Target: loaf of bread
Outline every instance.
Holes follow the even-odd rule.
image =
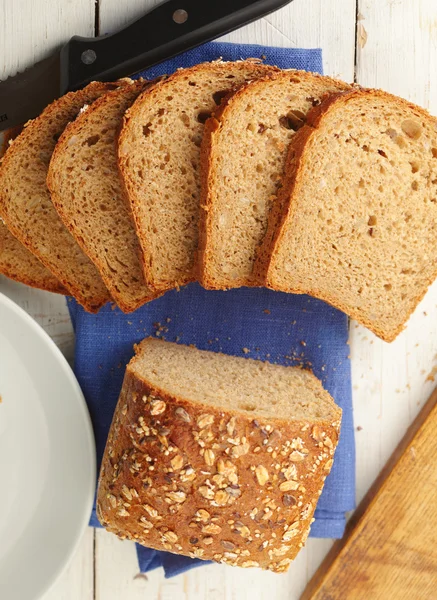
[[[249,60],[237,62],[222,62],[204,63],[188,69],[180,70],[166,80],[141,95],[127,112],[119,140],[119,165],[130,200],[138,234],[143,252],[146,281],[154,289],[164,291],[172,287],[183,285],[197,278],[195,263],[198,240],[198,230],[200,191],[200,148],[205,121],[229,91],[247,80],[259,78],[278,69]]]
[[[244,286],[262,285],[264,278],[260,272],[256,277],[253,271],[257,249],[266,233],[269,210],[275,201],[283,172],[288,145],[295,132],[304,125],[307,112],[327,94],[351,88],[346,83],[308,72],[291,70],[280,72],[269,77],[248,83],[226,99],[206,123],[201,152],[201,213],[200,233],[199,280],[206,289],[226,289]]]
[[[279,201],[271,210],[269,230],[260,254],[259,273],[267,273],[266,284],[273,289],[296,293],[306,293],[326,301],[357,320],[386,341],[392,341],[399,333],[437,274],[434,258],[437,254],[437,121],[424,110],[404,100],[381,91],[359,89],[331,96],[309,113],[306,125],[297,132],[291,143],[283,186],[279,193]]]
[[[3,157],[0,169],[0,214],[11,232],[44,264],[79,302],[89,311],[96,311],[109,300],[109,294],[95,266],[83,252],[61,221],[52,203],[46,180],[50,159],[57,141],[67,124],[75,118],[84,104],[88,104],[112,88],[116,84],[92,83],[82,90],[69,93],[49,105],[40,116],[26,124],[25,128],[11,144]]]
[[[129,364],[107,442],[99,479],[97,513],[102,524],[121,538],[128,538],[152,548],[244,567],[259,567],[277,572],[285,571],[307,538],[316,504],[325,479],[331,468],[340,428],[341,412],[317,378],[308,371],[219,354],[149,338],[135,348],[136,355]]]
[[[0,220],[0,274],[4,275],[9,278],[32,287],[51,292],[66,294],[67,291],[51,272],[23,245],[11,234],[4,223]]]
[[[66,127],[56,146],[50,162],[47,182],[54,205],[65,225],[81,247],[98,268],[102,278],[112,297],[124,312],[131,312],[156,296],[145,283],[140,255],[141,250],[135,230],[128,201],[125,197],[117,166],[117,137],[125,111],[141,93],[150,86],[151,82],[124,80],[127,84],[105,94],[94,102]]]

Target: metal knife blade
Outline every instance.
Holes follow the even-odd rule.
[[[221,0],[217,2],[206,2],[202,0],[167,0],[124,29],[114,34],[95,38],[74,37],[51,57],[38,63],[31,68],[0,83],[0,132],[37,116],[46,105],[67,91],[81,88],[91,81],[98,80],[112,81],[120,77],[127,76],[152,66],[200,44],[216,38],[289,4],[293,0]]]
[[[23,123],[39,114],[47,105],[60,95],[60,56],[59,52],[37,63],[32,67],[11,77],[0,83],[0,132]]]

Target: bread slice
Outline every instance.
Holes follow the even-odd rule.
[[[47,291],[62,294],[67,294],[68,292],[49,270],[28,250],[11,234],[4,223],[0,221],[0,273],[11,279],[27,285]]]
[[[382,91],[362,89],[332,96],[310,112],[307,123],[294,137],[288,154],[286,174],[279,196],[279,202],[272,212],[265,244],[260,253],[260,272],[267,271],[266,284],[274,289],[297,293],[307,293],[327,301],[357,320],[386,341],[392,341],[399,333],[437,274],[434,258],[437,254],[437,121],[423,109]]]
[[[27,285],[47,291],[64,294],[68,293],[62,285],[44,265],[11,234],[0,216],[0,273],[11,279]],[[1,136],[0,157],[3,156],[10,144],[23,130],[23,126],[18,126],[5,131]]]
[[[206,123],[201,152],[201,172],[202,182],[200,239],[199,282],[208,289],[225,289],[237,287],[262,285],[263,276],[253,274],[256,252],[265,234],[270,206],[274,203],[283,172],[288,145],[294,134],[304,124],[307,113],[311,107],[320,103],[320,99],[328,93],[343,91],[350,88],[348,84],[308,72],[290,70],[244,85],[233,95],[229,97]]]
[[[102,524],[120,537],[132,539],[149,547],[241,567],[259,567],[277,572],[285,571],[307,538],[315,507],[325,479],[331,468],[339,433],[341,411],[316,378],[308,371],[219,354],[149,338],[135,348],[136,356],[129,363],[105,450],[99,481],[97,513]]]
[[[96,265],[111,295],[121,309],[126,312],[132,311],[157,296],[145,284],[140,256],[141,250],[135,230],[128,202],[125,197],[118,170],[116,140],[124,113],[140,93],[151,86],[150,82],[126,80],[130,83],[108,93],[98,99],[68,125],[57,144],[51,159],[47,181],[55,207],[65,225],[84,251]]]
[[[242,84],[245,80],[259,78],[277,70],[256,61],[205,63],[176,73],[140,96],[126,114],[119,140],[119,165],[130,200],[138,234],[143,251],[145,275],[149,285],[158,291],[185,284],[196,279],[195,256],[197,248],[200,189],[199,171],[200,147],[205,121],[230,89]]]
[[[95,311],[109,300],[109,295],[95,266],[83,252],[61,221],[52,203],[46,183],[46,177],[51,156],[57,141],[68,123],[76,117],[81,108],[114,87],[115,84],[92,83],[82,90],[69,93],[49,105],[40,116],[27,124],[23,131],[11,144],[2,160],[0,171],[0,213],[10,230],[59,280],[78,301],[89,311]]]

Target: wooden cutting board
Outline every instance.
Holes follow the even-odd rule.
[[[365,498],[356,511],[348,525],[344,538],[336,543],[306,588],[300,600],[437,600],[437,390],[435,390]]]

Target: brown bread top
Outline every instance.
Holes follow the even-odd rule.
[[[227,92],[246,81],[277,71],[274,67],[266,66],[257,61],[228,62],[218,61],[180,70],[167,79],[141,95],[127,112],[119,139],[119,165],[131,204],[137,230],[144,256],[146,281],[154,289],[163,290],[193,281],[196,277],[195,261],[198,241],[198,229],[200,190],[200,146],[205,122]]]
[[[0,171],[0,213],[10,230],[59,280],[78,301],[88,310],[94,312],[109,300],[109,295],[95,266],[83,252],[63,224],[54,207],[46,183],[49,162],[57,141],[68,123],[75,118],[84,105],[92,102],[104,93],[113,88],[115,84],[92,83],[82,90],[69,93],[54,102],[45,109],[39,117],[27,123],[22,133],[13,141],[2,160]]]
[[[11,234],[4,223],[0,221],[0,273],[11,279],[27,285],[47,291],[62,294],[67,294],[68,292],[49,270],[23,245]]]
[[[243,567],[259,567],[277,572],[286,571],[307,538],[315,507],[325,479],[331,468],[338,439],[341,411],[311,373],[295,368],[272,365],[253,360],[222,355],[149,339],[136,348],[137,355],[128,366],[106,446],[99,480],[97,514],[102,524],[120,537],[132,539],[148,547]],[[258,392],[250,393],[246,387],[255,380]],[[228,388],[235,390],[233,398],[228,395]]]
[[[265,235],[270,208],[274,202],[283,172],[288,146],[295,132],[304,125],[307,112],[326,94],[351,89],[348,84],[312,73],[291,70],[278,73],[266,78],[248,83],[226,99],[206,124],[201,148],[201,206],[199,280],[206,289],[226,289],[235,287],[262,285],[264,278],[259,272],[256,277],[253,271],[257,249]]]
[[[300,129],[291,143],[283,185],[279,193],[279,201],[271,212],[268,231],[259,258],[259,272],[267,272],[266,283],[270,288],[295,293],[307,293],[324,300],[356,319],[384,340],[391,341],[396,338],[437,274],[433,258],[437,252],[437,121],[423,109],[380,90],[359,89],[330,97],[308,114],[307,125]]]
[[[125,196],[118,170],[117,159],[117,138],[124,113],[142,91],[150,87],[151,82],[126,80],[127,84],[105,94],[95,101],[72,122],[67,126],[57,144],[50,162],[47,183],[56,209],[65,225],[84,251],[96,265],[112,297],[123,311],[130,312],[157,296],[146,285],[142,269],[141,250],[135,230],[128,201]]]

